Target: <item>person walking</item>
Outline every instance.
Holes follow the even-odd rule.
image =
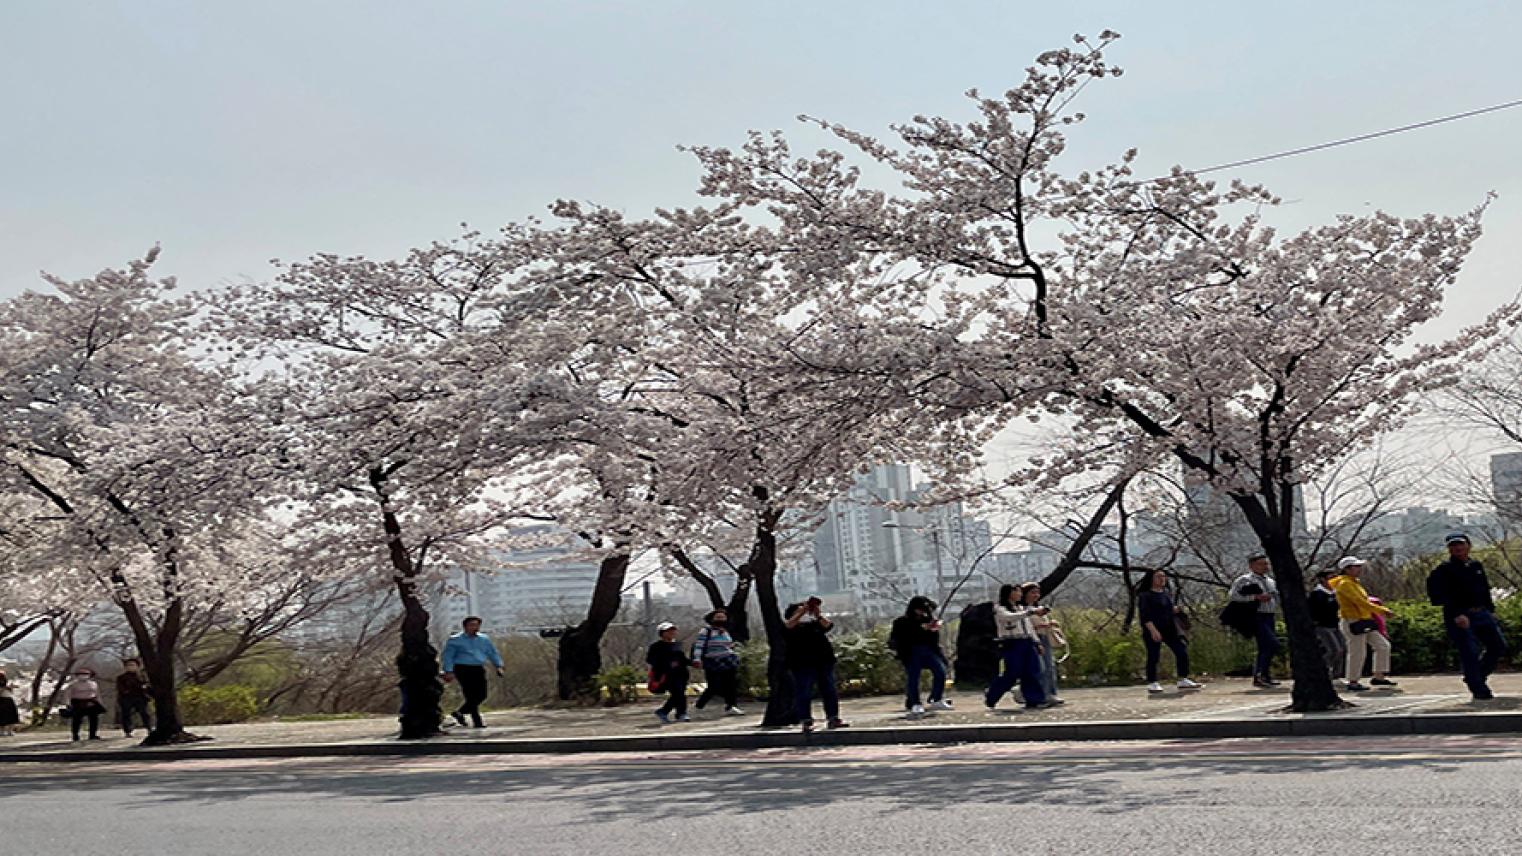
[[[148,712],[150,688],[141,671],[141,663],[135,658],[123,659],[123,672],[115,679],[119,723],[126,737],[133,737],[134,717],[140,720],[144,729],[152,730]]]
[[[810,596],[805,602],[791,604],[784,613],[785,662],[793,680],[795,713],[805,734],[813,730],[812,699],[814,688],[818,689],[829,729],[844,728],[849,724],[840,717],[835,671],[836,656],[828,635],[834,624],[822,614],[822,599]]]
[[[88,739],[93,740],[101,739],[98,734],[100,715],[105,709],[99,698],[99,686],[95,680],[93,670],[82,667],[75,671],[73,680],[68,684],[63,694],[69,709],[72,739],[76,742],[80,740],[81,725],[88,721]]]
[[[0,671],[0,737],[14,736],[14,727],[20,724],[19,711],[8,676],[4,671]]]
[[[1254,687],[1275,687],[1281,684],[1270,676],[1272,661],[1279,648],[1276,626],[1277,600],[1277,587],[1270,570],[1270,563],[1265,555],[1255,555],[1248,559],[1248,572],[1236,578],[1230,591],[1230,600],[1237,603],[1257,602],[1255,637],[1257,648],[1253,681]]]
[[[1190,679],[1187,639],[1178,631],[1178,617],[1182,610],[1174,601],[1168,590],[1167,575],[1162,569],[1148,572],[1142,583],[1142,590],[1138,598],[1138,615],[1142,628],[1142,635],[1146,657],[1146,676],[1148,693],[1160,693],[1164,691],[1158,679],[1158,668],[1162,648],[1165,644],[1174,655],[1178,689],[1189,691],[1201,689],[1202,685]]]
[[[485,728],[479,707],[488,695],[486,664],[494,665],[498,678],[503,674],[503,661],[491,640],[479,631],[483,621],[479,617],[469,616],[462,621],[462,632],[454,634],[447,640],[442,658],[443,681],[447,682],[458,681],[464,701],[451,715],[460,727],[466,726],[466,715],[470,717],[472,727]]]
[[[676,640],[678,628],[673,622],[665,621],[657,626],[658,637],[647,650],[646,661],[650,668],[651,684],[668,694],[668,698],[655,712],[655,716],[663,723],[669,723],[674,712],[677,722],[688,722],[686,689],[689,681],[688,658]]]
[[[1487,680],[1507,650],[1506,642],[1494,614],[1494,605],[1489,583],[1483,565],[1470,557],[1471,543],[1466,533],[1451,533],[1445,540],[1450,557],[1434,569],[1427,579],[1428,600],[1442,608],[1446,632],[1459,654],[1464,680],[1476,702],[1494,699]]]
[[[704,616],[705,626],[699,633],[692,647],[692,666],[703,670],[706,684],[704,691],[697,697],[696,706],[700,711],[716,695],[724,701],[726,715],[743,715],[743,711],[737,706],[740,659],[735,650],[735,641],[728,630],[728,616],[725,610],[717,609]]]
[[[1041,591],[1039,583],[1031,582],[1023,587],[1022,602],[1031,613],[1033,625],[1038,638],[1040,656],[1043,694],[1048,705],[1063,705],[1066,701],[1058,696],[1056,648],[1067,643],[1062,635],[1059,623],[1051,616],[1050,609],[1040,605]]]
[[[1352,556],[1339,559],[1337,566],[1341,574],[1333,582],[1339,609],[1341,628],[1347,648],[1345,673],[1348,691],[1365,691],[1370,688],[1359,681],[1370,649],[1374,657],[1372,684],[1378,686],[1397,686],[1396,682],[1388,679],[1391,654],[1390,642],[1378,629],[1377,615],[1391,611],[1385,606],[1372,603],[1360,580],[1365,567],[1364,560]]]
[[[1032,620],[1032,609],[1024,604],[1024,586],[1006,584],[1001,586],[998,599],[993,608],[997,643],[1001,657],[1001,671],[990,683],[985,694],[985,706],[993,711],[1003,696],[1018,683],[1026,709],[1038,709],[1046,706],[1046,698],[1042,684],[1038,634]]]
[[[952,703],[944,698],[946,679],[945,661],[940,642],[941,622],[935,616],[936,604],[925,596],[915,596],[909,600],[904,614],[893,621],[888,642],[903,665],[906,674],[905,693],[905,708],[911,716],[920,716],[926,712],[926,707],[921,704],[920,687],[922,673],[927,670],[932,674],[928,701],[930,710],[952,710]]]
[[[1340,610],[1332,582],[1338,575],[1336,571],[1324,569],[1316,574],[1317,583],[1308,596],[1308,606],[1330,675],[1335,680],[1344,678],[1347,655],[1347,645],[1340,626]]]

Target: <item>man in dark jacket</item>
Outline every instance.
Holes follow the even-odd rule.
[[[1449,534],[1446,541],[1450,558],[1432,571],[1427,580],[1428,595],[1431,602],[1442,607],[1446,629],[1460,656],[1464,679],[1476,701],[1486,701],[1494,697],[1488,685],[1488,678],[1506,651],[1505,641],[1495,617],[1490,587],[1482,563],[1470,558],[1470,541],[1464,533]]]
[[[151,729],[148,710],[150,694],[150,688],[141,671],[141,665],[135,657],[123,660],[124,671],[116,679],[117,706],[121,725],[125,736],[129,738],[133,736],[134,718],[139,719],[145,729]]]
[[[926,709],[920,702],[920,679],[923,672],[929,670],[932,678],[928,701],[931,710],[952,710],[951,702],[944,699],[946,672],[940,642],[941,623],[935,616],[935,603],[926,597],[917,595],[909,600],[905,613],[894,621],[890,630],[890,643],[898,659],[903,663],[906,672],[905,709],[913,716],[923,715]]]
[[[1336,571],[1328,569],[1316,573],[1317,584],[1308,595],[1309,608],[1331,677],[1335,680],[1343,677],[1346,666],[1346,641],[1340,629],[1340,611],[1335,592],[1330,585],[1331,580],[1338,575]]]

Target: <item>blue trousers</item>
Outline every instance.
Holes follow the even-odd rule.
[[[814,688],[817,685],[826,717],[830,720],[839,719],[839,708],[834,665],[824,665],[814,668],[792,669],[795,709],[799,722],[812,722],[812,697]]]
[[[1036,642],[1029,639],[1004,640],[999,643],[1002,659],[1002,672],[990,683],[985,697],[986,705],[993,706],[1018,683],[1026,706],[1041,705],[1047,700],[1042,685],[1041,661]]]
[[[1445,622],[1448,635],[1458,651],[1465,682],[1473,693],[1480,695],[1489,694],[1488,678],[1495,668],[1499,660],[1506,652],[1506,644],[1498,623],[1492,613],[1485,611],[1468,612],[1469,625],[1468,629],[1461,629],[1450,620]]]
[[[923,671],[928,669],[932,677],[928,700],[932,703],[943,700],[946,680],[945,664],[940,651],[929,646],[917,645],[910,652],[904,663],[906,674],[906,710],[920,704],[920,677]]]
[[[1257,617],[1258,621],[1256,631],[1257,653],[1254,676],[1268,677],[1270,673],[1272,660],[1279,650],[1274,613],[1259,613]]]

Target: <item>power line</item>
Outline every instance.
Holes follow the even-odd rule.
[[[1199,175],[1242,167],[1328,149],[1384,137],[1522,106],[1522,99],[1512,101],[1415,123],[1265,155],[1194,170],[1184,170],[1184,174]],[[1173,176],[1164,176],[1156,178],[1128,183],[1133,185],[1148,184],[1167,180]]]

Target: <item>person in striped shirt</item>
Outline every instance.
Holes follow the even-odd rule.
[[[728,629],[728,618],[726,610],[718,609],[705,616],[705,625],[699,632],[692,646],[692,666],[703,670],[707,685],[694,704],[700,711],[715,696],[722,697],[727,715],[743,715],[743,711],[737,705],[740,658],[735,649],[736,643]]]

